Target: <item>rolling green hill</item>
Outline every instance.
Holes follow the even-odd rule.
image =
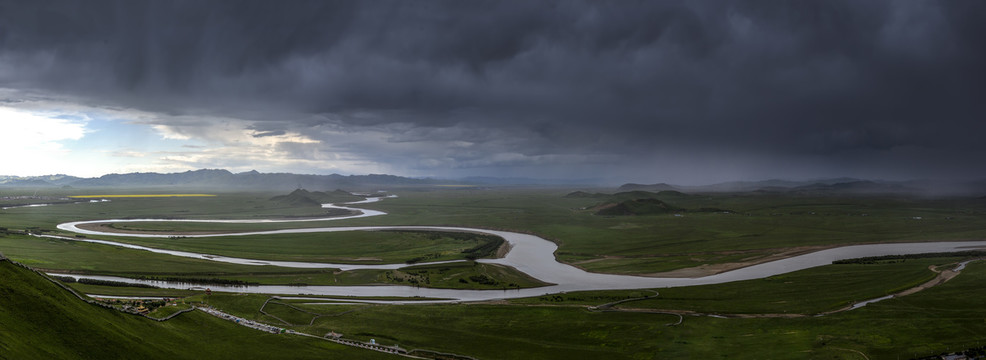
[[[731,211],[713,207],[689,208],[674,205],[673,202],[693,200],[698,195],[686,194],[678,191],[668,190],[653,192],[638,190],[619,192],[611,195],[602,193],[590,193],[578,191],[567,194],[565,198],[601,198],[606,200],[590,208],[595,211],[595,215],[610,216],[654,215],[687,212],[731,212]]]
[[[86,303],[38,274],[6,260],[0,260],[0,359],[125,359],[256,358],[322,359],[329,358],[348,359],[393,358],[385,354],[352,348],[321,340],[289,335],[274,335],[242,327],[197,311],[184,314],[165,322],[159,322]]]

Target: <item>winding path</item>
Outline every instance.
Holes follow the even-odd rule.
[[[959,251],[986,247],[986,241],[877,244],[846,246],[824,250],[698,278],[662,278],[591,273],[567,264],[560,263],[553,257],[558,245],[537,236],[512,232],[460,227],[430,226],[364,226],[360,227],[323,227],[213,234],[193,234],[185,237],[205,237],[351,231],[396,230],[429,230],[475,232],[500,236],[510,244],[510,251],[502,258],[476,260],[479,262],[509,266],[538,279],[555,285],[537,288],[505,290],[462,290],[422,288],[407,286],[293,286],[264,285],[239,287],[229,286],[209,286],[215,291],[285,294],[373,297],[423,297],[441,299],[430,302],[479,301],[536,296],[567,291],[657,288],[713,284],[754,279],[830,264],[835,260],[873,256]],[[79,228],[85,224],[133,222],[263,223],[309,222],[337,220],[386,215],[381,211],[346,207],[326,204],[324,208],[334,208],[362,212],[357,215],[329,218],[261,220],[188,220],[166,219],[116,219],[81,221],[58,224],[57,229],[88,235],[166,238],[173,235],[161,234],[123,234]],[[248,265],[270,265],[301,268],[337,268],[342,270],[365,269],[393,269],[408,266],[404,264],[362,265],[275,261],[226,257],[214,255],[157,249],[103,240],[63,237],[57,238],[90,242],[181,256]],[[185,283],[139,280],[115,277],[86,275],[89,278],[140,283],[162,287],[184,289],[190,285]],[[344,205],[353,205],[378,201],[382,198],[369,199]],[[421,303],[424,301],[407,301],[407,303]],[[378,301],[388,303],[396,301]]]

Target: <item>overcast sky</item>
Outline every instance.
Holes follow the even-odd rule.
[[[986,2],[980,1],[455,1],[0,1],[0,133],[5,146],[0,174],[33,175],[60,173],[83,176],[140,171],[170,172],[219,167],[235,171],[362,174],[371,173],[442,177],[483,176],[550,178],[596,178],[613,184],[627,181],[704,184],[730,180],[803,179],[847,176],[874,179],[961,179],[986,177]]]

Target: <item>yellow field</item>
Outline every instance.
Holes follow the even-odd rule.
[[[157,197],[212,197],[217,195],[207,194],[124,194],[122,195],[88,195],[68,196],[71,198],[134,198]]]

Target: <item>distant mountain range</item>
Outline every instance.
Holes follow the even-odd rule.
[[[25,177],[13,176],[0,176],[0,186],[19,187],[143,187],[178,186],[208,188],[259,189],[281,190],[302,188],[319,189],[370,189],[383,186],[407,186],[436,184],[445,182],[431,179],[419,179],[389,175],[372,174],[368,175],[314,175],[283,173],[260,173],[256,171],[237,173],[216,169],[204,169],[169,174],[151,173],[110,174],[95,178],[82,178],[64,175],[56,175]]]
[[[318,175],[283,173],[262,173],[255,171],[236,173],[220,169],[203,169],[178,173],[142,173],[110,174],[94,178],[83,178],[65,175],[27,176],[8,176],[0,175],[0,186],[15,187],[59,187],[63,186],[80,187],[146,187],[169,186],[212,187],[282,190],[302,188],[317,189],[342,189],[367,190],[376,187],[383,187],[429,185],[485,185],[504,186],[523,185],[547,186],[554,185],[591,186],[601,181],[592,179],[549,179],[490,177],[471,177],[452,179],[415,178],[381,174],[359,175]]]
[[[280,173],[262,173],[255,171],[236,173],[220,169],[202,169],[177,173],[144,173],[110,174],[92,178],[83,178],[65,175],[27,176],[0,176],[0,187],[178,187],[232,189],[292,190],[301,188],[321,190],[340,189],[364,191],[388,188],[443,185],[536,186],[582,186],[600,188],[593,179],[579,179],[551,180],[524,178],[473,177],[451,180],[447,179],[417,178],[380,174],[358,175],[323,175]],[[739,181],[697,186],[676,185],[663,183],[648,184],[628,183],[618,187],[620,192],[639,191],[678,191],[688,193],[717,192],[742,192],[816,194],[906,194],[929,195],[986,195],[986,180],[970,181],[876,181],[852,178],[832,178],[807,181],[795,181],[774,179],[761,181]]]
[[[487,185],[567,185],[578,186],[593,185],[603,183],[601,179],[582,178],[578,179],[566,178],[542,179],[515,177],[490,177],[475,176],[471,177],[460,178],[454,180],[464,184]]]
[[[792,181],[775,179],[760,181],[747,181],[727,182],[709,185],[695,186],[682,186],[663,183],[649,184],[628,183],[619,187],[619,191],[647,191],[656,192],[673,190],[690,193],[715,192],[747,192],[801,194],[809,195],[816,194],[820,195],[829,194],[884,194],[939,195],[955,195],[986,194],[986,180],[972,181],[932,181],[922,180],[900,181],[875,181],[850,178],[834,178],[808,181]]]

